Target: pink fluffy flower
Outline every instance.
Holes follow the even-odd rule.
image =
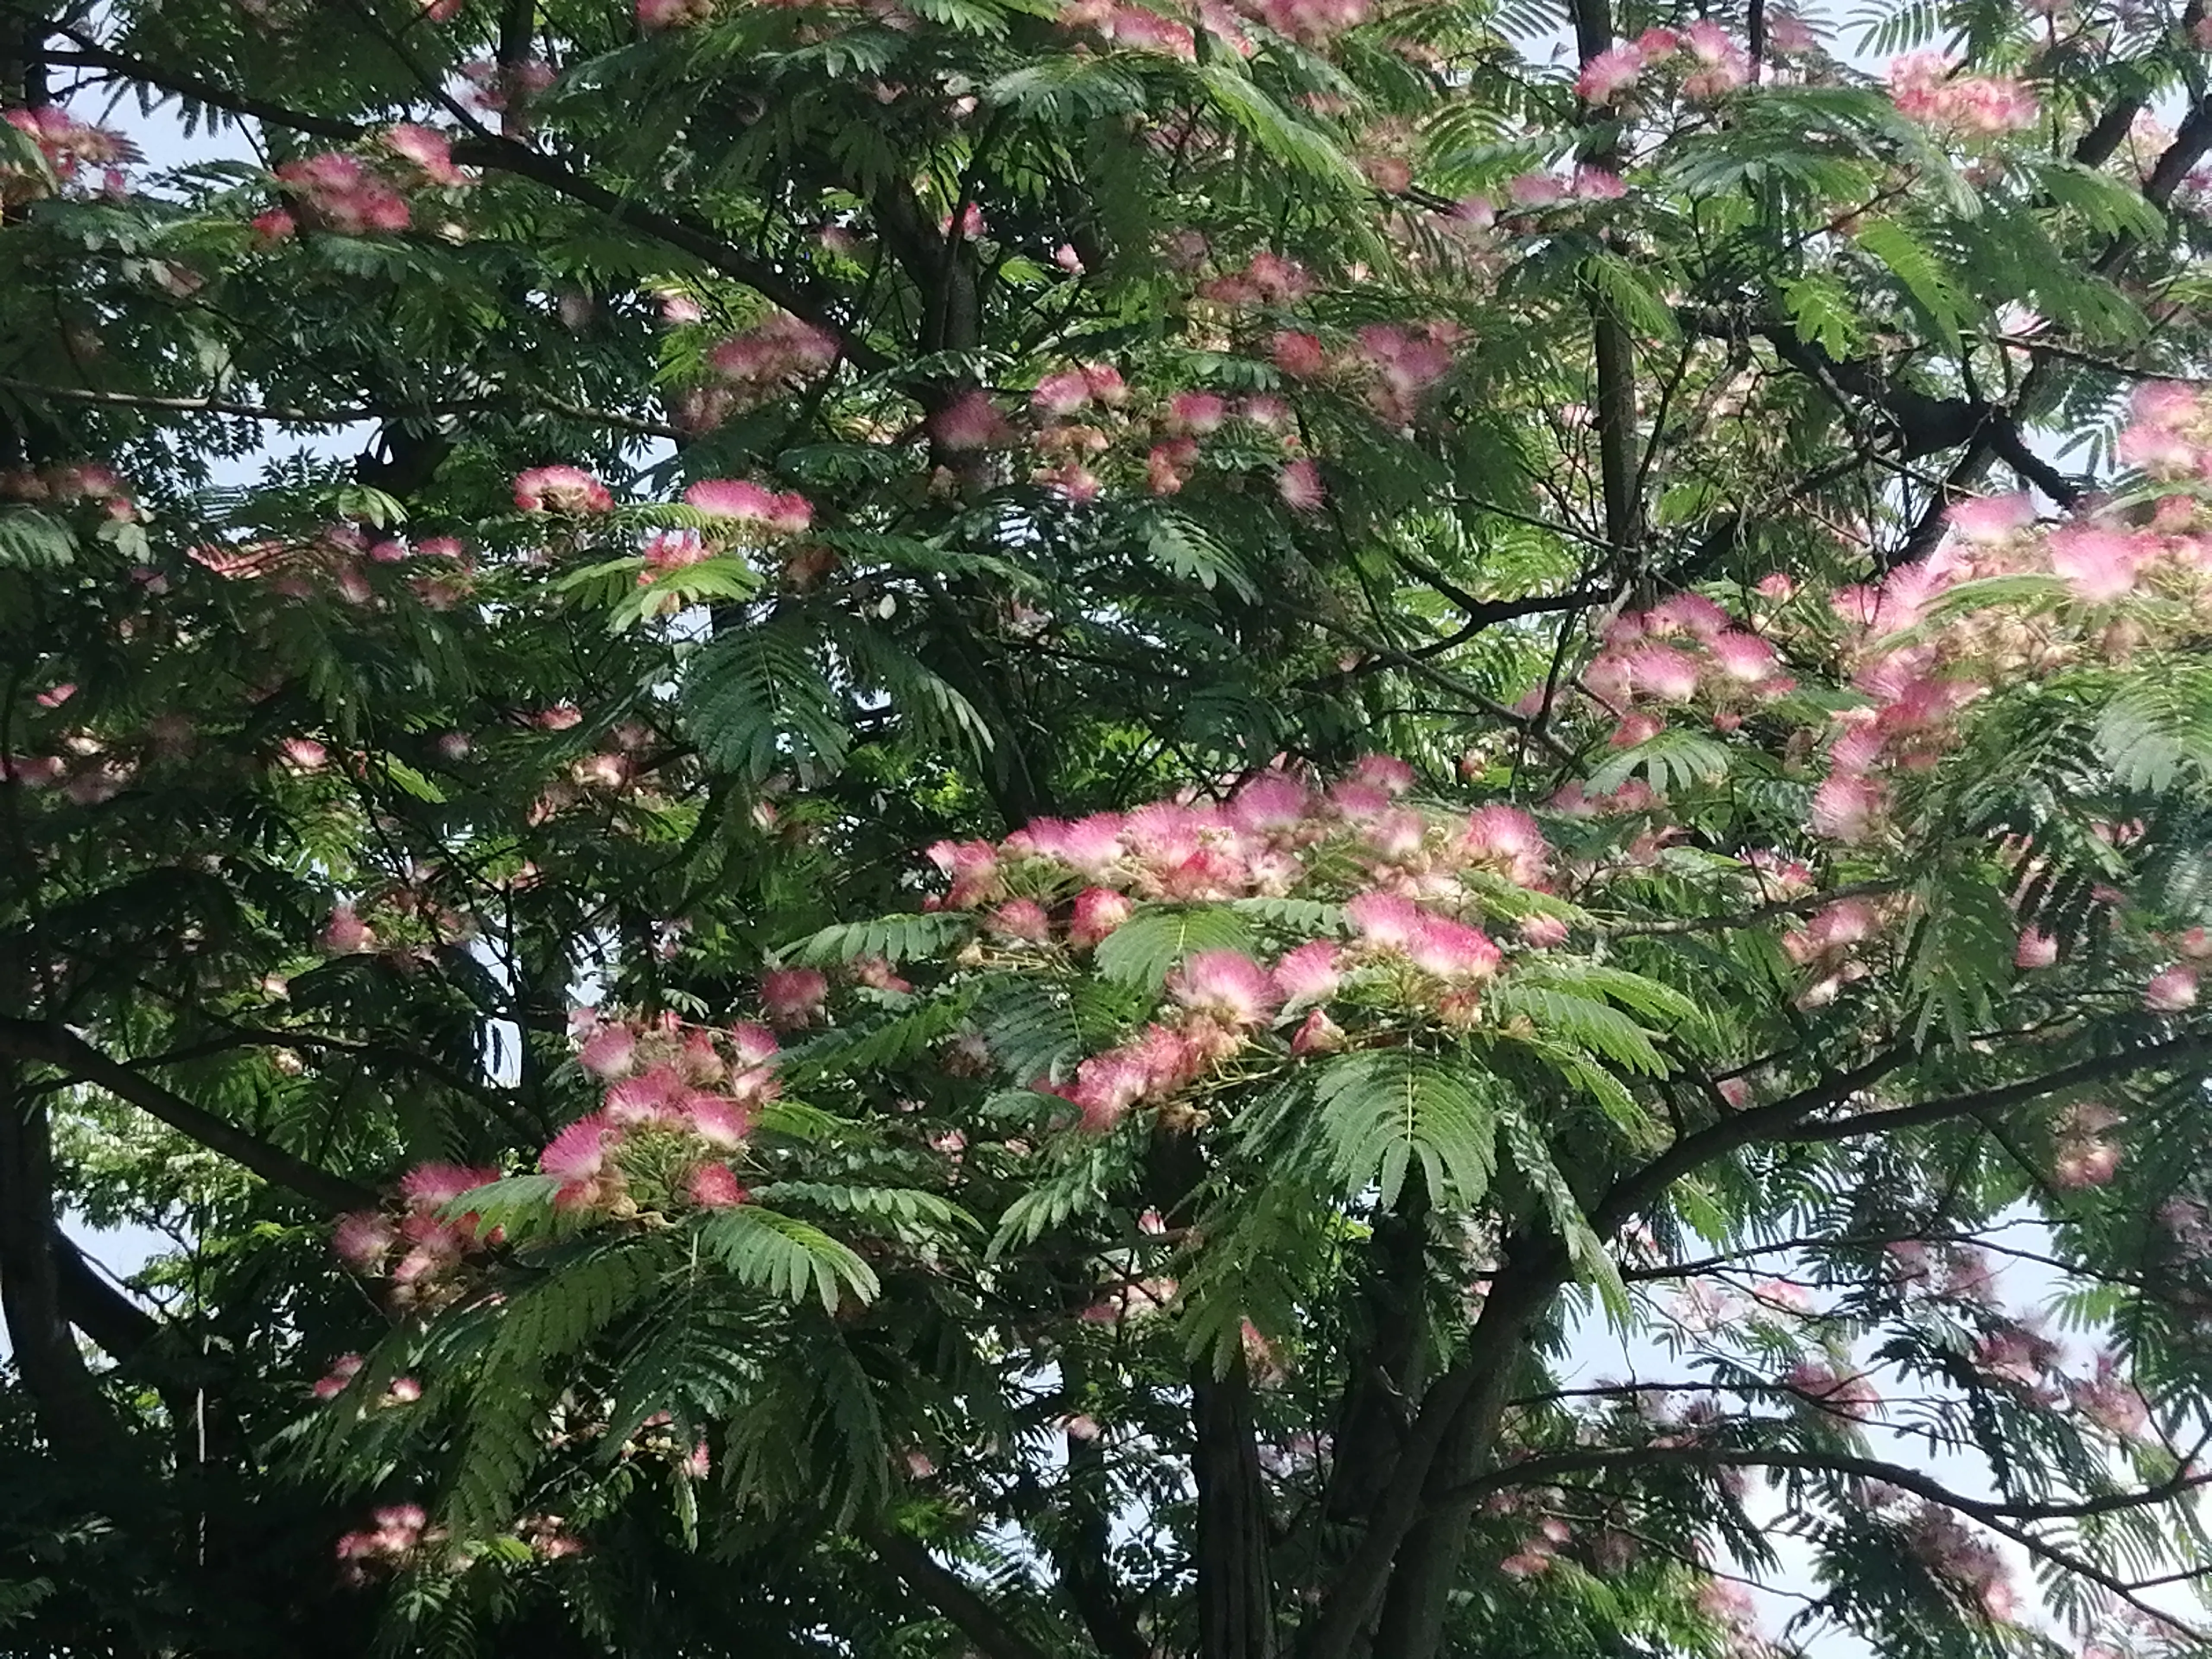
[[[1152,1072],[1141,1054],[1129,1048],[1110,1050],[1088,1058],[1079,1066],[1070,1097],[1080,1112],[1083,1127],[1093,1133],[1105,1133],[1117,1124],[1128,1109],[1149,1092],[1153,1085]]]
[[[1271,343],[1271,356],[1276,367],[1284,374],[1297,379],[1313,379],[1325,373],[1328,367],[1328,351],[1319,338],[1310,333],[1285,330],[1275,334]]]
[[[419,1208],[438,1208],[498,1178],[497,1170],[433,1160],[416,1166],[404,1172],[398,1185],[401,1196],[410,1204]]]
[[[713,479],[693,483],[684,493],[684,502],[708,516],[759,526],[782,533],[799,533],[811,526],[811,505],[795,492],[778,493],[747,480]]]
[[[2148,550],[2134,537],[2122,532],[2079,526],[2056,532],[2048,540],[2052,569],[2069,582],[2077,597],[2089,603],[2105,603],[2124,596],[2134,589],[2138,566]]]
[[[2035,514],[2031,498],[2023,491],[2006,495],[1971,498],[1954,504],[1946,514],[1946,521],[1954,532],[1968,542],[1984,545],[2002,543],[2033,523]]]
[[[1495,803],[1472,812],[1457,848],[1462,863],[1493,871],[1522,886],[1535,887],[1543,882],[1548,849],[1540,826],[1530,814],[1519,807]]]
[[[760,996],[767,1023],[781,1030],[802,1028],[814,1023],[824,1013],[829,987],[825,975],[810,968],[781,968],[764,970],[760,976]]]
[[[1729,679],[1753,685],[1773,677],[1777,658],[1771,646],[1759,635],[1729,629],[1711,641],[1710,647],[1716,665]]]
[[[601,1024],[586,1040],[577,1057],[583,1069],[597,1077],[612,1080],[629,1073],[635,1053],[635,1036],[628,1025],[618,1023]]]
[[[1267,773],[1250,780],[1232,797],[1228,810],[1232,821],[1241,829],[1261,836],[1288,829],[1298,824],[1311,810],[1312,799],[1310,792],[1295,780],[1278,773]]]
[[[2178,964],[2164,969],[2152,977],[2146,984],[2143,1000],[2146,1008],[2160,1012],[2179,1012],[2196,1006],[2198,995],[2198,975],[2195,969]]]
[[[641,31],[653,33],[666,29],[691,26],[708,20],[713,15],[713,0],[636,0],[635,15]]]
[[[1478,928],[1441,916],[1425,915],[1416,927],[1406,949],[1410,961],[1423,971],[1455,982],[1480,982],[1493,975],[1502,962],[1502,954],[1493,942]]]
[[[611,509],[613,499],[605,485],[584,470],[562,464],[526,470],[516,477],[513,495],[518,509],[526,513],[553,513],[567,514],[601,514]]]
[[[1282,500],[1295,511],[1304,513],[1318,511],[1326,500],[1326,490],[1316,464],[1309,458],[1291,462],[1283,468],[1278,478],[1278,489]]]
[[[942,840],[925,849],[925,854],[952,883],[944,902],[949,908],[965,908],[995,896],[1001,889],[998,848],[987,842],[954,842]]]
[[[386,129],[380,137],[384,148],[411,164],[428,182],[443,186],[456,186],[469,183],[467,175],[453,162],[447,137],[434,130],[413,123],[401,123]]]
[[[1583,65],[1575,83],[1575,91],[1584,101],[1596,106],[1610,106],[1637,82],[1645,66],[1644,54],[1633,42],[1617,45],[1588,60]]]
[[[1749,59],[1747,51],[1715,22],[1702,20],[1689,26],[1680,37],[1694,66],[1683,82],[1684,94],[1696,100],[1713,99],[1743,85],[1749,77]]]
[[[769,1065],[780,1052],[780,1043],[775,1034],[764,1026],[749,1023],[742,1023],[731,1029],[730,1038],[732,1050],[739,1068],[751,1068]]]
[[[567,1183],[589,1182],[601,1173],[606,1163],[606,1145],[611,1131],[605,1114],[598,1111],[574,1121],[559,1131],[539,1155],[540,1171]]]
[[[1231,949],[1196,952],[1169,976],[1165,989],[1177,1003],[1234,1028],[1264,1024],[1276,1007],[1277,994],[1267,971],[1243,953]]]
[[[719,1095],[702,1092],[690,1097],[684,1105],[693,1131],[702,1141],[721,1151],[732,1151],[743,1145],[751,1133],[752,1121],[750,1113],[738,1102]]]
[[[2051,1175],[2052,1184],[2063,1190],[2079,1190],[2107,1186],[2117,1172],[2123,1159],[2122,1147],[2112,1142],[2094,1137],[2061,1141],[2052,1160]]]
[[[687,1088],[682,1078],[672,1066],[663,1064],[652,1066],[641,1073],[615,1081],[605,1091],[603,1097],[607,1121],[617,1126],[657,1122],[673,1115]]]
[[[1659,644],[1643,644],[1632,649],[1626,656],[1627,681],[1636,692],[1670,704],[1688,701],[1696,693],[1699,675],[1697,661],[1680,651]]]
[[[1050,937],[1050,925],[1048,915],[1036,901],[1018,897],[1002,903],[985,916],[985,925],[994,933],[1004,938],[1030,943],[1045,943]]]
[[[1337,947],[1328,941],[1316,939],[1305,943],[1284,954],[1272,970],[1272,980],[1286,1012],[1294,1012],[1301,1006],[1324,1001],[1334,993],[1341,979]]]
[[[322,933],[322,943],[325,949],[337,954],[350,954],[373,950],[376,942],[374,932],[356,914],[350,906],[342,904],[334,908]]]
[[[1417,780],[1417,774],[1409,763],[1395,756],[1371,753],[1362,757],[1354,763],[1347,775],[1347,781],[1357,785],[1370,786],[1394,798],[1410,790]]]
[[[1409,945],[1425,915],[1415,904],[1398,895],[1382,892],[1366,892],[1355,896],[1346,905],[1345,915],[1357,933],[1366,942],[1380,949],[1401,952]]]
[[[2058,945],[2056,939],[2033,927],[2021,929],[2015,950],[2015,967],[2025,971],[2051,966],[2057,959]]]
[[[312,1392],[316,1399],[325,1401],[333,1399],[344,1391],[353,1376],[358,1374],[365,1362],[362,1354],[348,1353],[340,1356],[332,1362],[331,1370],[313,1385]]]
[[[1090,383],[1079,370],[1070,370],[1048,374],[1041,379],[1031,395],[1031,404],[1038,412],[1056,417],[1072,415],[1085,407],[1091,400],[1092,394]]]
[[[747,1203],[750,1194],[726,1164],[718,1162],[702,1164],[691,1170],[685,1184],[686,1194],[694,1204],[710,1208],[732,1207]]]
[[[1341,1052],[1347,1042],[1346,1033],[1321,1008],[1316,1007],[1310,1010],[1292,1039],[1291,1046],[1293,1054],[1325,1054]]]
[[[1170,431],[1187,435],[1203,436],[1217,432],[1227,417],[1227,404],[1219,395],[1201,392],[1186,392],[1175,394],[1168,404],[1168,422]]]
[[[398,1241],[398,1233],[385,1216],[374,1211],[349,1213],[339,1218],[332,1231],[332,1247],[340,1259],[356,1270],[369,1271],[377,1267]]]
[[[1556,948],[1565,944],[1570,937],[1566,921],[1555,917],[1532,915],[1520,918],[1516,929],[1523,941],[1533,948],[1542,949]]]
[[[1416,811],[1401,809],[1386,812],[1366,825],[1362,839],[1379,860],[1391,863],[1401,863],[1413,859],[1421,852],[1426,837],[1426,821]]]
[[[1125,895],[1103,887],[1090,887],[1079,893],[1074,901],[1069,931],[1070,942],[1080,946],[1093,946],[1116,930],[1133,914],[1133,905]]]
[[[1875,780],[1843,771],[1832,772],[1815,790],[1810,805],[1809,823],[1815,834],[1848,842],[1862,840],[1869,834],[1887,801],[1885,787]]]
[[[938,443],[948,451],[963,452],[1006,447],[1014,436],[1012,428],[985,393],[978,390],[962,393],[929,419],[929,430]]]

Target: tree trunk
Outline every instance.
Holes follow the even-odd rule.
[[[1198,1499],[1197,1589],[1200,1610],[1200,1659],[1273,1659],[1275,1647],[1268,1524],[1258,1458],[1249,1376],[1241,1353],[1226,1376],[1217,1380],[1201,1365],[1192,1387],[1196,1449],[1194,1468]]]
[[[0,1304],[19,1372],[32,1399],[40,1429],[58,1452],[75,1459],[98,1460],[88,1466],[117,1469],[131,1457],[127,1438],[101,1396],[61,1308],[60,1281],[54,1256],[50,1127],[45,1100],[20,1090],[15,1066],[0,1061]]]

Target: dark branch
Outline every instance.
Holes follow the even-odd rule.
[[[287,1188],[331,1214],[374,1206],[379,1200],[374,1191],[324,1170],[222,1119],[106,1054],[66,1028],[0,1015],[0,1054],[58,1067],[76,1080],[97,1086],[274,1184]]]
[[[1829,1121],[1809,1121],[1917,1058],[1917,1050],[1900,1042],[1856,1068],[1833,1075],[1815,1087],[1727,1118],[1682,1139],[1641,1169],[1620,1181],[1591,1212],[1601,1234],[1609,1233],[1660,1197],[1673,1182],[1714,1159],[1747,1146],[1768,1141],[1820,1142],[1887,1133],[2008,1109],[2075,1085],[2212,1057],[2212,1037],[2194,1036],[2083,1061],[2040,1076],[1980,1091]]]
[[[933,1606],[974,1644],[986,1659],[1047,1659],[1044,1650],[1018,1632],[981,1595],[957,1575],[939,1563],[921,1544],[884,1525],[863,1528],[862,1538],[915,1593]]]

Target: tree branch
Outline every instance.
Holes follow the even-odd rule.
[[[733,246],[709,228],[631,198],[583,176],[557,160],[514,138],[485,134],[453,145],[454,161],[525,179],[663,241],[745,284],[785,309],[837,336],[845,359],[872,373],[892,367],[891,361],[853,335],[823,296]],[[115,77],[154,88],[208,106],[288,129],[349,143],[366,137],[374,129],[363,124],[301,111],[116,52],[72,32],[76,50],[51,53],[53,61],[104,70]]]
[[[1701,1468],[1755,1468],[1833,1474],[1890,1486],[1975,1521],[2063,1571],[2084,1577],[2196,1640],[2205,1640],[2207,1634],[2141,1601],[2136,1592],[2148,1586],[2128,1581],[2045,1540],[2027,1522],[2073,1520],[2172,1502],[2212,1483],[2212,1474],[2183,1472],[2160,1486],[2064,1504],[2010,1502],[1972,1498],[1909,1467],[1846,1454],[1708,1447],[1648,1447],[1566,1453],[1532,1459],[1473,1480],[1453,1493],[1453,1502],[1469,1503],[1498,1490],[1553,1480],[1565,1474],[1627,1466]]]
[[[0,1015],[0,1054],[56,1066],[78,1080],[100,1088],[275,1185],[286,1188],[330,1214],[376,1206],[378,1194],[323,1170],[230,1123],[108,1055],[67,1028]]]
[[[1805,1120],[1832,1108],[1917,1057],[1915,1048],[1899,1042],[1856,1068],[1833,1075],[1822,1084],[1784,1099],[1730,1116],[1687,1137],[1618,1182],[1591,1212],[1591,1220],[1603,1237],[1659,1198],[1674,1182],[1720,1156],[1747,1146],[1765,1141],[1824,1142],[1919,1127],[2021,1104],[2069,1087],[2194,1060],[2212,1059],[2212,1036],[2194,1036],[2080,1062],[2030,1079],[1966,1094],[1814,1124]]]
[[[2074,1520],[2167,1503],[2212,1484],[2212,1472],[2181,1472],[2158,1485],[2063,1503],[1978,1499],[1954,1491],[1923,1473],[1905,1466],[1846,1453],[1705,1446],[1649,1446],[1579,1450],[1526,1459],[1476,1477],[1449,1494],[1455,1501],[1474,1500],[1502,1490],[1548,1482],[1563,1475],[1633,1467],[1758,1468],[1834,1474],[1887,1484],[1984,1522]]]
[[[1048,1659],[1046,1651],[1014,1630],[996,1610],[960,1577],[939,1564],[921,1544],[888,1526],[872,1524],[862,1527],[860,1536],[915,1593],[936,1608],[969,1639],[987,1659]]]

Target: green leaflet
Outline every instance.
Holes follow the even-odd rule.
[[[1158,989],[1173,969],[1188,957],[1202,951],[1233,950],[1249,953],[1254,948],[1254,939],[1242,917],[1225,906],[1141,909],[1098,945],[1094,956],[1098,972],[1116,983]]]
[[[2096,724],[2096,744],[2122,787],[2162,795],[2187,782],[2212,779],[2212,671],[2201,662],[2169,659],[2159,664],[2155,672],[2133,674],[2106,706]]]
[[[1938,254],[1896,220],[1876,218],[1863,224],[1853,237],[1856,245],[1889,270],[1925,319],[1955,352],[1960,347],[1960,326],[1978,313],[1978,308]]]
[[[1516,1103],[1501,1100],[1495,1117],[1515,1167],[1538,1195],[1564,1241],[1578,1274],[1595,1287],[1610,1320],[1620,1328],[1626,1328],[1631,1310],[1626,1286],[1609,1251],[1590,1225],[1568,1182],[1553,1159],[1541,1132]]]
[[[19,507],[0,511],[0,568],[58,569],[74,562],[77,552],[76,538],[64,522],[37,508]]]
[[[1104,1206],[1109,1189],[1130,1171],[1133,1156],[1127,1137],[1104,1138],[1061,1136],[1055,1145],[1060,1167],[1029,1188],[1007,1207],[986,1250],[987,1260],[999,1260],[1007,1249],[1032,1242],[1076,1215],[1093,1213]]]
[[[793,945],[783,953],[787,960],[808,965],[828,966],[872,957],[894,963],[941,955],[974,927],[974,920],[962,912],[891,915],[870,921],[839,924],[823,929]]]
[[[1346,1191],[1354,1194],[1377,1184],[1384,1206],[1394,1204],[1412,1163],[1418,1158],[1433,1201],[1442,1207],[1473,1205],[1486,1192],[1494,1166],[1492,1115],[1481,1085],[1428,1057],[1400,1049],[1352,1054],[1332,1061],[1320,1071],[1313,1084],[1319,1132],[1326,1146],[1330,1174]]]
[[[686,724],[708,764],[757,782],[797,757],[833,771],[842,765],[852,738],[842,718],[842,701],[810,659],[810,642],[792,623],[769,622],[720,633],[690,658],[684,677],[681,698]]]
[[[781,1075],[793,1085],[843,1075],[860,1075],[885,1067],[913,1064],[923,1057],[932,1046],[954,1032],[965,1019],[975,999],[972,991],[945,995],[874,1024],[858,1029],[840,1027],[787,1054],[781,1064]]]
[[[1584,784],[1590,794],[1611,793],[1641,769],[1655,789],[1664,795],[1673,790],[1712,783],[1726,775],[1731,758],[1728,747],[1708,735],[1680,727],[1670,727],[1597,767]]]
[[[1673,1069],[1653,1045],[1650,1036],[1626,1014],[1607,1004],[1574,993],[1527,982],[1518,975],[1509,975],[1486,990],[1485,1000],[1485,1019],[1501,1024],[1519,1016],[1525,1017],[1553,1044],[1592,1051],[1626,1070],[1648,1076],[1662,1076]]]
[[[849,1248],[809,1223],[750,1204],[711,1215],[696,1225],[700,1246],[742,1281],[795,1304],[812,1292],[833,1315],[846,1291],[862,1302],[872,1300],[881,1287],[872,1270]]]
[[[519,1243],[559,1231],[559,1216],[553,1207],[553,1197],[562,1182],[556,1177],[535,1173],[505,1177],[471,1191],[443,1206],[440,1213],[447,1219],[458,1220],[471,1213],[479,1218],[479,1232],[488,1233],[494,1229],[504,1230],[508,1243]]]
[[[968,1212],[936,1194],[915,1188],[837,1185],[820,1182],[778,1182],[755,1190],[755,1199],[770,1202],[797,1203],[823,1210],[890,1222],[900,1230],[921,1235],[948,1233],[959,1229],[979,1230],[981,1224]]]

